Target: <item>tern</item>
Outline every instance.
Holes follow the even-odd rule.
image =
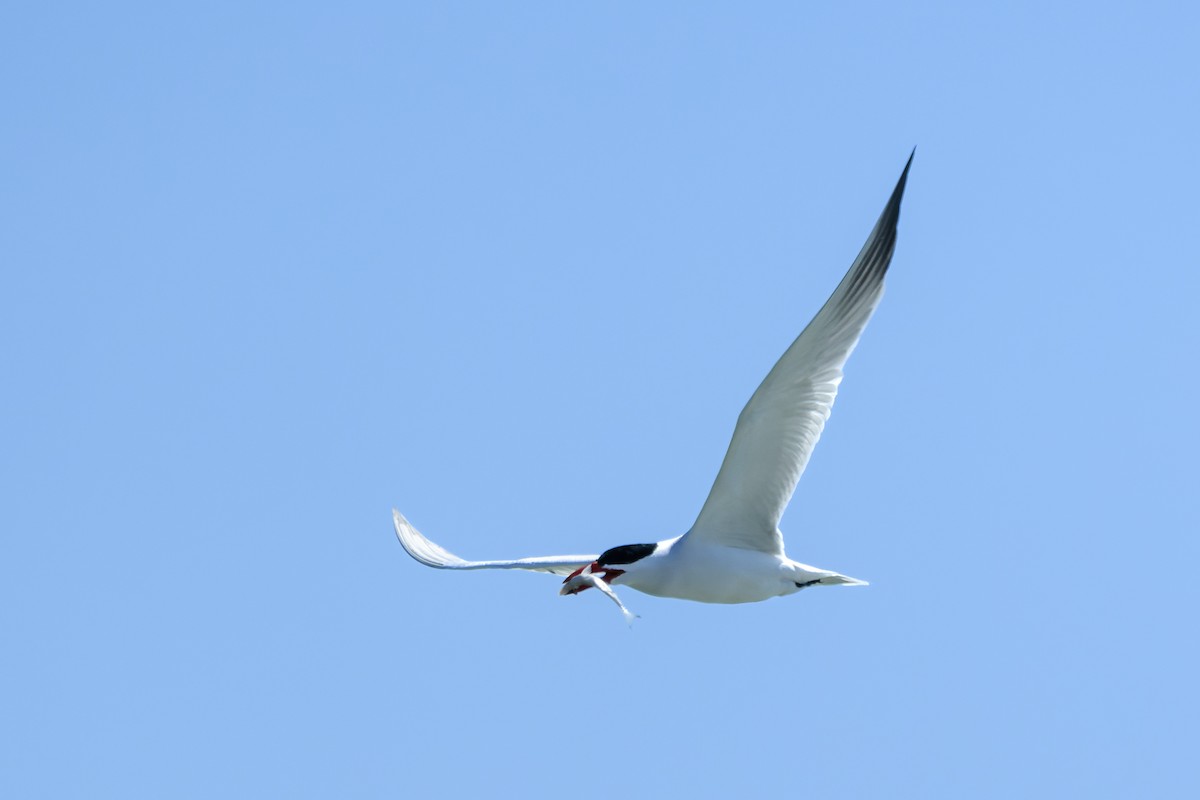
[[[831,413],[845,365],[882,297],[885,277],[895,246],[900,207],[912,158],[911,154],[890,198],[858,256],[826,303],[769,372],[739,415],[728,450],[710,492],[693,526],[681,536],[653,543],[627,544],[610,548],[599,555],[568,555],[487,561],[465,561],[425,537],[397,511],[393,511],[395,531],[407,554],[426,566],[442,569],[520,569],[566,576],[559,594],[572,595],[590,588],[599,588],[632,618],[610,587],[622,585],[655,596],[724,604],[750,603],[793,594],[811,586],[866,585],[865,581],[788,559],[779,522]]]

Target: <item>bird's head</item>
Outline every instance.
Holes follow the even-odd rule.
[[[605,551],[598,559],[572,572],[564,581],[560,591],[560,595],[573,595],[592,587],[592,581],[582,576],[593,576],[610,584],[616,578],[624,574],[630,565],[653,553],[657,548],[657,544],[635,544],[615,547]]]

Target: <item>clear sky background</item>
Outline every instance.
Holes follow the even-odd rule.
[[[0,15],[0,342],[3,346],[0,793],[6,797],[840,797],[1189,796],[1200,789],[1197,755],[1198,291],[1200,21],[1193,3],[1006,3],[657,3],[99,4],[7,3]],[[714,478],[738,412],[766,371],[830,293],[867,236],[913,146],[917,146],[886,297],[851,361],[834,414],[783,523],[791,557],[872,581],[870,588],[821,589],[749,606],[706,606],[621,592],[640,619],[631,630],[596,592],[563,599],[552,576],[434,572],[408,559],[391,533],[393,505],[436,541],[470,559],[582,552],[676,536],[689,528]]]

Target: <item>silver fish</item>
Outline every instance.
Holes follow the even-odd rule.
[[[594,573],[589,568],[565,582],[560,591],[560,595],[574,594],[589,586],[597,589],[610,598],[620,609],[628,625],[632,625],[634,619],[638,618],[639,615],[634,614],[628,610],[608,583]]]

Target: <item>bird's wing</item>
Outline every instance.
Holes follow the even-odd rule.
[[[890,199],[856,260],[831,297],[771,370],[741,412],[727,454],[705,504],[683,543],[714,543],[783,555],[783,540],[777,526],[830,414],[845,365],[883,293],[884,279],[894,248],[901,201],[911,160],[911,155]]]
[[[541,557],[499,561],[467,561],[453,554],[426,538],[397,511],[393,510],[395,530],[400,543],[412,558],[427,566],[443,569],[519,569],[552,573],[565,576],[597,559],[599,555],[572,555]]]

